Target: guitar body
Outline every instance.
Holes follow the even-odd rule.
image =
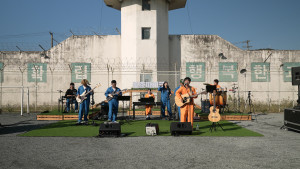
[[[175,98],[175,102],[178,107],[181,107],[185,105],[186,104],[190,103],[191,99],[189,94],[188,93],[186,94],[181,95],[182,100],[176,97]]]
[[[90,92],[95,91],[93,90],[101,86],[101,85],[99,82],[95,87],[88,92],[87,91],[87,94],[85,90],[79,97],[76,97],[76,101],[79,103],[81,103],[88,98],[86,97]]]
[[[219,113],[219,110],[216,106],[216,94],[217,96],[215,89],[213,92],[213,106],[210,107],[210,114],[208,116],[209,121],[214,122],[219,122],[221,119],[221,117]]]
[[[219,109],[217,108],[216,107],[214,111],[214,106],[211,106],[210,109],[210,114],[208,116],[209,121],[214,122],[219,122],[221,119],[221,117],[219,113]]]

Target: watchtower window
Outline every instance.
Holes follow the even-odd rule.
[[[151,10],[150,5],[151,0],[142,0],[142,9],[143,11],[150,10]]]
[[[142,39],[150,39],[150,34],[151,28],[142,28]]]

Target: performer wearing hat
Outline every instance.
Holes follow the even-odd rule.
[[[176,96],[176,92],[180,87],[184,86],[184,79],[180,79],[180,85],[175,89],[174,94],[175,92],[175,98]],[[177,106],[178,113],[179,121],[181,117],[180,112],[181,114],[180,110],[180,107]]]
[[[193,128],[194,107],[194,98],[198,98],[197,97],[196,91],[194,87],[190,86],[191,79],[188,77],[187,76],[184,80],[184,86],[181,87],[177,90],[176,95],[177,98],[182,99],[181,95],[187,94],[187,92],[190,96],[195,95],[195,97],[191,98],[191,101],[180,108],[181,114],[180,122],[186,122],[186,118],[189,120],[187,120],[189,123],[190,121]]]
[[[151,105],[147,105],[145,106],[146,116],[146,120],[150,120],[151,118],[150,119],[151,111],[153,106]],[[145,98],[150,98],[151,97],[155,99],[155,97],[153,93],[152,93],[150,88],[149,87],[148,92],[145,96]]]
[[[112,80],[111,83],[111,87],[110,87],[106,90],[105,95],[107,97],[112,97],[112,99],[108,102],[109,106],[108,118],[108,122],[110,122],[119,123],[116,121],[118,110],[118,105],[119,103],[118,96],[122,96],[122,92],[121,91],[117,86],[116,88],[117,83],[116,80]]]
[[[220,80],[216,79],[215,78],[213,86],[214,85],[215,85],[217,89],[221,89],[221,86],[219,85],[219,81]]]

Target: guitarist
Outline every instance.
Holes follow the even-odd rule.
[[[189,123],[190,121],[193,128],[194,107],[194,98],[197,98],[197,94],[195,88],[191,86],[190,85],[191,79],[188,77],[187,76],[184,80],[184,86],[180,87],[176,92],[176,97],[180,99],[182,99],[181,95],[187,94],[187,92],[190,96],[195,95],[195,97],[191,98],[191,101],[180,108],[181,115],[180,120],[180,122],[186,122],[186,118]]]
[[[116,86],[117,83],[116,80],[112,80],[111,83],[111,87],[110,87],[106,90],[105,95],[107,97],[112,97],[112,99],[108,102],[109,106],[108,118],[108,122],[112,122],[119,123],[116,121],[118,110],[118,96],[122,96],[122,94],[121,90],[117,87]],[[115,93],[118,92],[117,94],[112,94]]]
[[[93,92],[89,93],[86,97],[88,98],[84,100],[80,105],[78,119],[78,121],[76,125],[80,125],[82,122],[83,110],[84,112],[84,124],[86,125],[88,124],[88,120],[87,118],[89,111],[90,99],[90,95],[91,95],[95,94]],[[78,97],[84,93],[85,91],[86,93],[92,90],[87,79],[83,79],[81,82],[82,85],[80,86],[79,87],[77,91],[77,97]]]

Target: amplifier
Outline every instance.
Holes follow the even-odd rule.
[[[172,135],[174,136],[177,135],[191,135],[192,133],[193,128],[192,127],[190,122],[172,122],[170,126],[170,130]]]
[[[146,126],[146,134],[149,135],[153,135],[151,136],[155,135],[158,135],[159,133],[159,125],[156,123],[147,123]]]
[[[117,137],[121,135],[121,127],[119,123],[101,123],[100,125],[99,132],[99,136],[102,137]]]
[[[285,109],[284,112],[284,123],[285,127],[287,127],[288,129],[297,130],[295,131],[300,131],[300,110],[296,109]]]

